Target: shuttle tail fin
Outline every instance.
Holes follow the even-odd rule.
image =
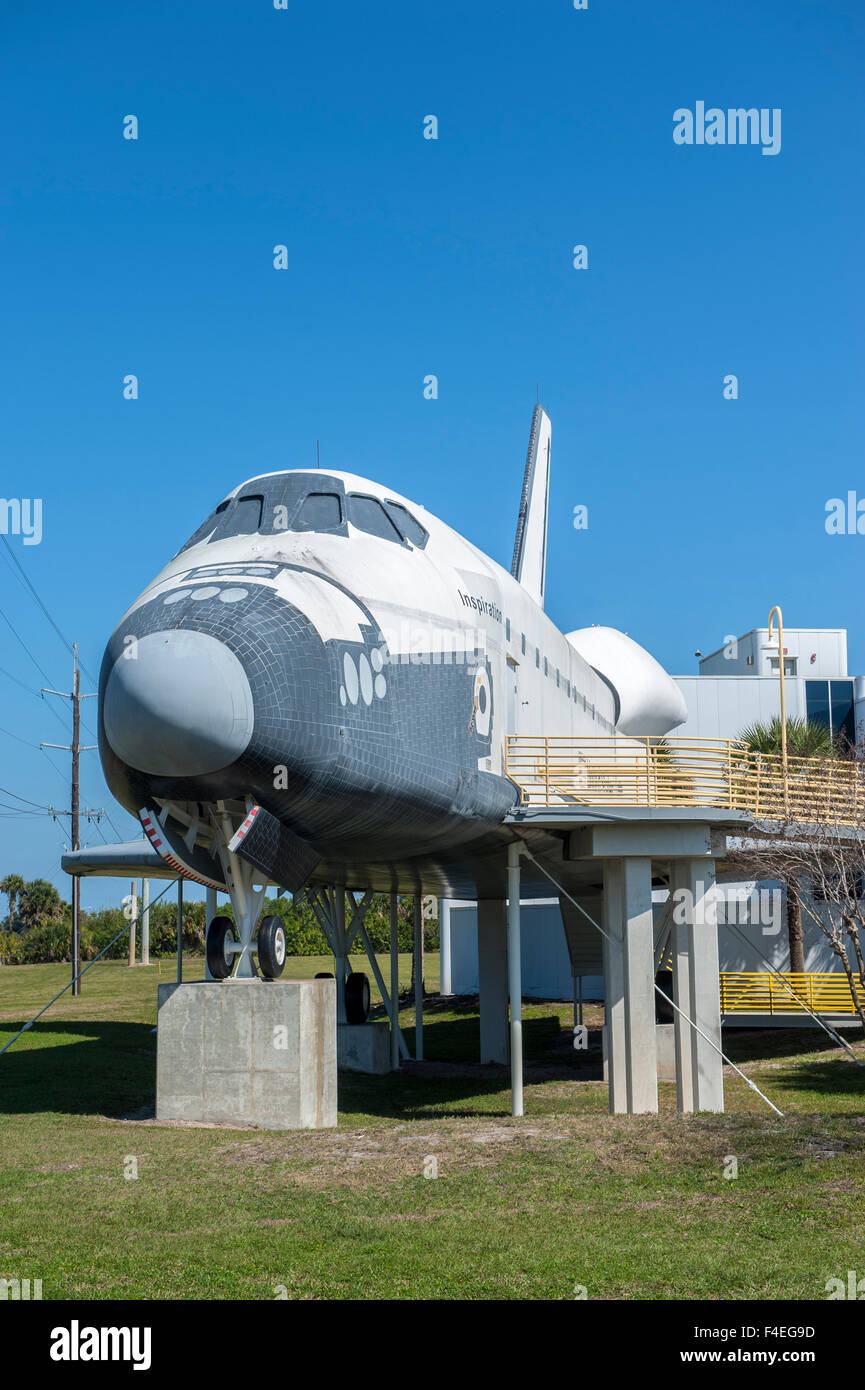
[[[512,563],[512,574],[542,608],[544,600],[550,467],[551,427],[550,418],[539,404],[534,409]]]

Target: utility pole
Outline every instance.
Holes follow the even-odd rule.
[[[70,812],[71,824],[71,846],[74,851],[80,849],[79,832],[79,751],[88,751],[97,745],[90,745],[80,749],[80,703],[82,699],[96,698],[95,694],[81,695],[77,653],[77,642],[73,646],[73,686],[71,694],[43,688],[42,696],[48,693],[72,700],[73,733],[71,746],[51,743],[41,743],[40,747],[56,747],[72,753],[72,774]],[[73,995],[81,995],[80,975],[80,877],[74,874],[72,882],[72,953]]]

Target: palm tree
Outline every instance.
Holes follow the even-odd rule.
[[[805,719],[788,717],[786,723],[787,755],[796,758],[833,758],[839,753],[831,729],[826,725]],[[791,973],[804,973],[804,952],[801,905],[798,878],[793,873],[783,880],[786,894],[786,909]],[[739,737],[754,753],[780,756],[782,751],[781,735],[782,729],[780,717],[776,716],[765,723],[756,723],[743,730]]]
[[[25,884],[19,898],[19,914],[22,925],[29,928],[39,922],[61,922],[63,915],[63,903],[55,886],[47,880],[35,879]]]
[[[826,725],[805,719],[788,717],[786,721],[787,751],[790,757],[832,757],[838,752],[830,727]],[[756,723],[743,730],[739,737],[755,753],[781,755],[781,719],[776,715],[766,723]]]
[[[8,926],[13,930],[16,910],[21,894],[26,886],[25,881],[19,874],[9,873],[0,882],[0,891],[8,895],[9,903],[9,909]]]

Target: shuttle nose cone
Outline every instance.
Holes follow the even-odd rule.
[[[253,730],[254,709],[251,689],[241,662],[231,650],[215,638],[196,631],[175,629],[143,636],[116,660],[107,683],[103,705],[105,735],[118,757],[129,766],[145,773],[186,777],[217,771],[231,764],[246,749]]]

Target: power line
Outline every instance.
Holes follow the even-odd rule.
[[[0,666],[0,674],[4,675],[28,693],[33,695],[37,698],[40,698],[39,693],[32,688],[28,686],[18,678]]]
[[[42,699],[40,692],[27,685],[18,678],[0,666],[0,674],[4,675],[33,697],[40,700]],[[62,716],[53,707],[49,706],[54,717],[58,719],[64,732],[68,733],[68,729],[63,720]]]
[[[28,805],[32,806],[44,811],[45,810],[51,812],[53,808],[47,807],[43,804],[33,802],[26,798],[22,797],[15,793],[4,787],[0,786],[0,792],[10,796],[17,800],[24,802]]]
[[[52,617],[20,563],[5,535],[0,535],[8,553],[39,607],[50,624],[70,653],[74,653],[74,644],[66,637]],[[96,684],[95,679],[84,664],[80,661],[81,668],[85,673],[92,684]]]
[[[0,733],[4,734],[28,747],[39,749],[39,745],[23,739],[18,735],[4,728],[0,727]]]
[[[49,683],[51,683],[51,677],[46,673],[44,669],[36,660],[29,648],[15,628],[1,607],[0,607],[0,616],[10,629],[15,637],[37,669],[42,677]],[[0,536],[0,539],[5,539],[5,537]]]

